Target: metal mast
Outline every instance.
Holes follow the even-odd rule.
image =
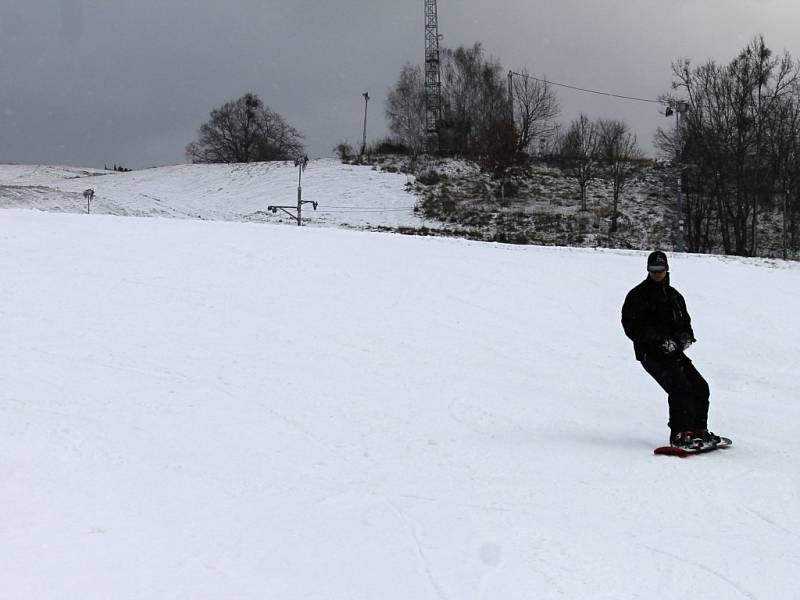
[[[438,25],[438,13],[436,0],[425,0],[425,38],[426,42],[425,49],[425,100],[426,122],[426,150],[430,153],[439,153],[439,127],[441,116],[441,86],[439,40]]]

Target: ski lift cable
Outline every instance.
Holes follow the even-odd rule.
[[[544,83],[587,93],[590,93],[604,96],[642,102],[653,103],[663,105],[663,101],[630,96],[594,90],[586,88],[560,83],[545,79],[540,78],[511,71],[512,75],[535,80]]]

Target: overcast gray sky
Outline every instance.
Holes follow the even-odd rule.
[[[212,109],[251,90],[304,134],[311,157],[328,156],[337,142],[346,139],[357,146],[361,136],[365,91],[370,92],[368,138],[387,134],[383,108],[386,94],[405,62],[421,63],[424,51],[424,0],[0,0],[0,162],[64,164],[95,167],[117,163],[133,168],[185,162],[184,150]],[[682,56],[699,63],[711,58],[727,63],[756,34],[763,33],[770,48],[800,57],[800,2],[790,0],[438,0],[440,32],[449,48],[478,41],[509,70],[527,67],[531,74],[577,86],[650,99],[669,90],[671,62]],[[656,126],[669,124],[656,105],[615,100],[558,88],[565,122],[584,112],[593,117],[625,118],[649,151]]]

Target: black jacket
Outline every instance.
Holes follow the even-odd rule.
[[[636,359],[640,361],[646,356],[654,358],[666,358],[665,351],[659,346],[668,338],[674,339],[680,348],[683,341],[695,341],[690,319],[683,296],[670,285],[668,273],[665,280],[659,283],[648,277],[628,293],[622,308],[622,324],[626,335],[633,341]],[[683,352],[679,351],[674,354],[679,357]]]

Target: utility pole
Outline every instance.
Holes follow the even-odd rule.
[[[309,158],[305,156],[301,159],[295,159],[295,166],[299,166],[298,173],[297,204],[297,216],[298,226],[302,226],[302,219],[301,215],[302,209],[302,191],[301,182],[302,174],[306,167]]]
[[[509,118],[511,123],[515,122],[514,121],[514,115],[513,92],[513,77],[514,73],[509,69],[508,76],[508,104]]]
[[[370,99],[368,92],[362,94],[365,100],[364,126],[363,129],[363,138],[361,150],[360,155],[361,157],[365,153],[366,145],[366,138],[367,116],[367,112],[368,102]]]
[[[294,165],[299,168],[298,177],[297,199],[296,214],[294,214],[288,210],[296,207],[290,206],[269,205],[266,210],[276,213],[280,210],[296,220],[298,226],[302,226],[302,204],[312,204],[314,210],[316,211],[319,203],[315,201],[302,201],[302,191],[301,182],[302,174],[306,167],[309,160],[307,155],[294,160]]]
[[[666,109],[665,114],[668,118],[674,113],[676,117],[676,155],[675,159],[678,173],[677,184],[677,189],[676,208],[678,220],[677,237],[676,243],[678,252],[684,252],[684,231],[683,208],[682,181],[681,150],[682,146],[681,141],[681,116],[689,111],[689,103],[685,101],[670,102]]]

